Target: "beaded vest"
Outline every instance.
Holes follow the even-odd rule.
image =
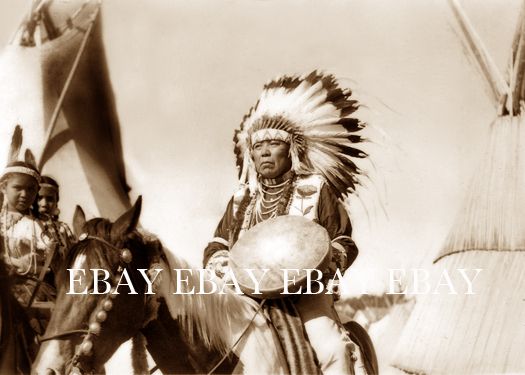
[[[244,232],[258,223],[277,216],[288,215],[302,216],[314,221],[318,220],[317,216],[320,192],[324,179],[319,175],[314,174],[310,175],[296,175],[292,172],[288,172],[280,178],[272,180],[261,179],[258,184],[259,188],[251,195],[248,188],[244,188],[235,194],[234,199],[233,212],[235,219],[235,224],[230,234],[230,245],[231,247]]]

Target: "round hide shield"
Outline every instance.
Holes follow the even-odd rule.
[[[318,269],[322,271],[328,264],[331,254],[330,238],[325,228],[312,221],[300,216],[279,216],[279,217],[267,220],[251,228],[239,239],[230,251],[229,264],[243,292],[256,298],[278,298],[285,297],[285,286],[289,286],[286,292],[290,294],[298,291],[300,287],[305,285],[307,274],[306,269]],[[256,284],[253,278],[258,280],[260,294],[255,294]],[[313,271],[311,279],[317,279],[317,272]]]

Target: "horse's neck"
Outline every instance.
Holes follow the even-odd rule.
[[[164,270],[159,293],[165,300],[172,318],[176,319],[181,318],[182,329],[199,338],[209,347],[215,348],[224,353],[228,353],[236,343],[235,352],[243,363],[245,373],[284,373],[288,370],[280,345],[274,332],[269,327],[262,311],[258,309],[257,303],[247,297],[230,292],[223,294],[173,294],[174,287],[173,272],[167,271],[173,269],[190,269],[188,263],[172,255],[170,262],[162,265]],[[199,288],[199,277],[197,273],[188,276],[187,286],[188,290]]]
[[[200,363],[206,363],[192,360],[194,355],[191,350],[192,348],[188,343],[187,337],[181,329],[180,323],[176,320],[172,318],[165,302],[162,299],[157,311],[156,319],[149,322],[141,331],[148,343],[148,350],[155,362],[163,373],[205,373],[204,369],[195,366],[195,362]]]
[[[206,294],[199,294],[200,283],[199,274],[197,270],[187,274],[187,281],[183,282],[186,291],[194,291],[194,293],[182,294],[175,279],[176,273],[173,269],[192,269],[188,263],[177,257],[171,256],[169,262],[162,265],[163,271],[159,293],[164,297],[172,317],[177,320],[180,316],[185,329],[191,333],[196,328],[194,335],[200,337],[209,345],[223,351],[227,350],[229,344],[232,340],[232,331],[237,332],[239,323],[250,319],[253,308],[246,298],[231,292]],[[215,280],[220,285],[221,280]]]

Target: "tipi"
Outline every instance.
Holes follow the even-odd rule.
[[[433,280],[429,285],[442,285],[437,289],[420,296],[397,344],[397,353],[392,365],[409,373],[428,374],[476,374],[525,373],[525,358],[522,347],[525,340],[525,218],[523,214],[525,210],[525,116],[523,103],[525,92],[525,32],[524,11],[520,15],[513,45],[508,79],[503,79],[457,1],[450,0],[451,7],[465,37],[466,44],[485,78],[496,107],[496,118],[490,126],[489,141],[479,170],[474,175],[468,195],[443,247],[433,263]],[[465,284],[460,272],[450,272],[462,268],[472,281],[471,289],[458,290],[448,286]],[[443,275],[445,271],[457,276],[447,280]]]
[[[0,133],[0,163],[7,155],[7,146],[15,125],[21,124],[24,134],[24,147],[30,147],[36,155],[43,173],[56,177],[61,187],[60,199],[61,217],[66,220],[71,219],[75,205],[80,204],[90,216],[102,216],[114,219],[129,207],[128,188],[126,181],[118,119],[102,41],[100,12],[101,2],[96,0],[75,0],[71,1],[35,0],[30,12],[0,56],[0,85],[2,92],[0,103],[1,122]]]

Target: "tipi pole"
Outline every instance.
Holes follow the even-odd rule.
[[[467,42],[471,53],[473,54],[489,86],[494,103],[498,103],[504,95],[508,94],[509,88],[507,83],[496,66],[470,22],[457,0],[449,0],[449,3]]]
[[[518,48],[518,46],[520,42],[522,34],[522,28],[525,18],[525,0],[522,5],[516,26],[512,44],[511,51],[510,64],[514,64],[516,60],[516,56]]]
[[[525,84],[524,80],[525,72],[525,24],[524,20],[525,12],[525,1],[524,1],[518,22],[515,39],[512,48],[512,67],[511,71],[512,75],[510,80],[512,95],[512,113],[516,114],[520,112],[520,101],[523,100],[525,92]]]
[[[43,166],[43,157],[56,125],[59,114],[71,83],[77,70],[80,60],[87,45],[87,42],[92,31],[100,9],[100,3],[93,15],[92,19],[84,35],[78,51],[65,83],[63,87],[53,113],[46,131],[42,153],[38,160],[39,164],[38,166],[41,170]]]

